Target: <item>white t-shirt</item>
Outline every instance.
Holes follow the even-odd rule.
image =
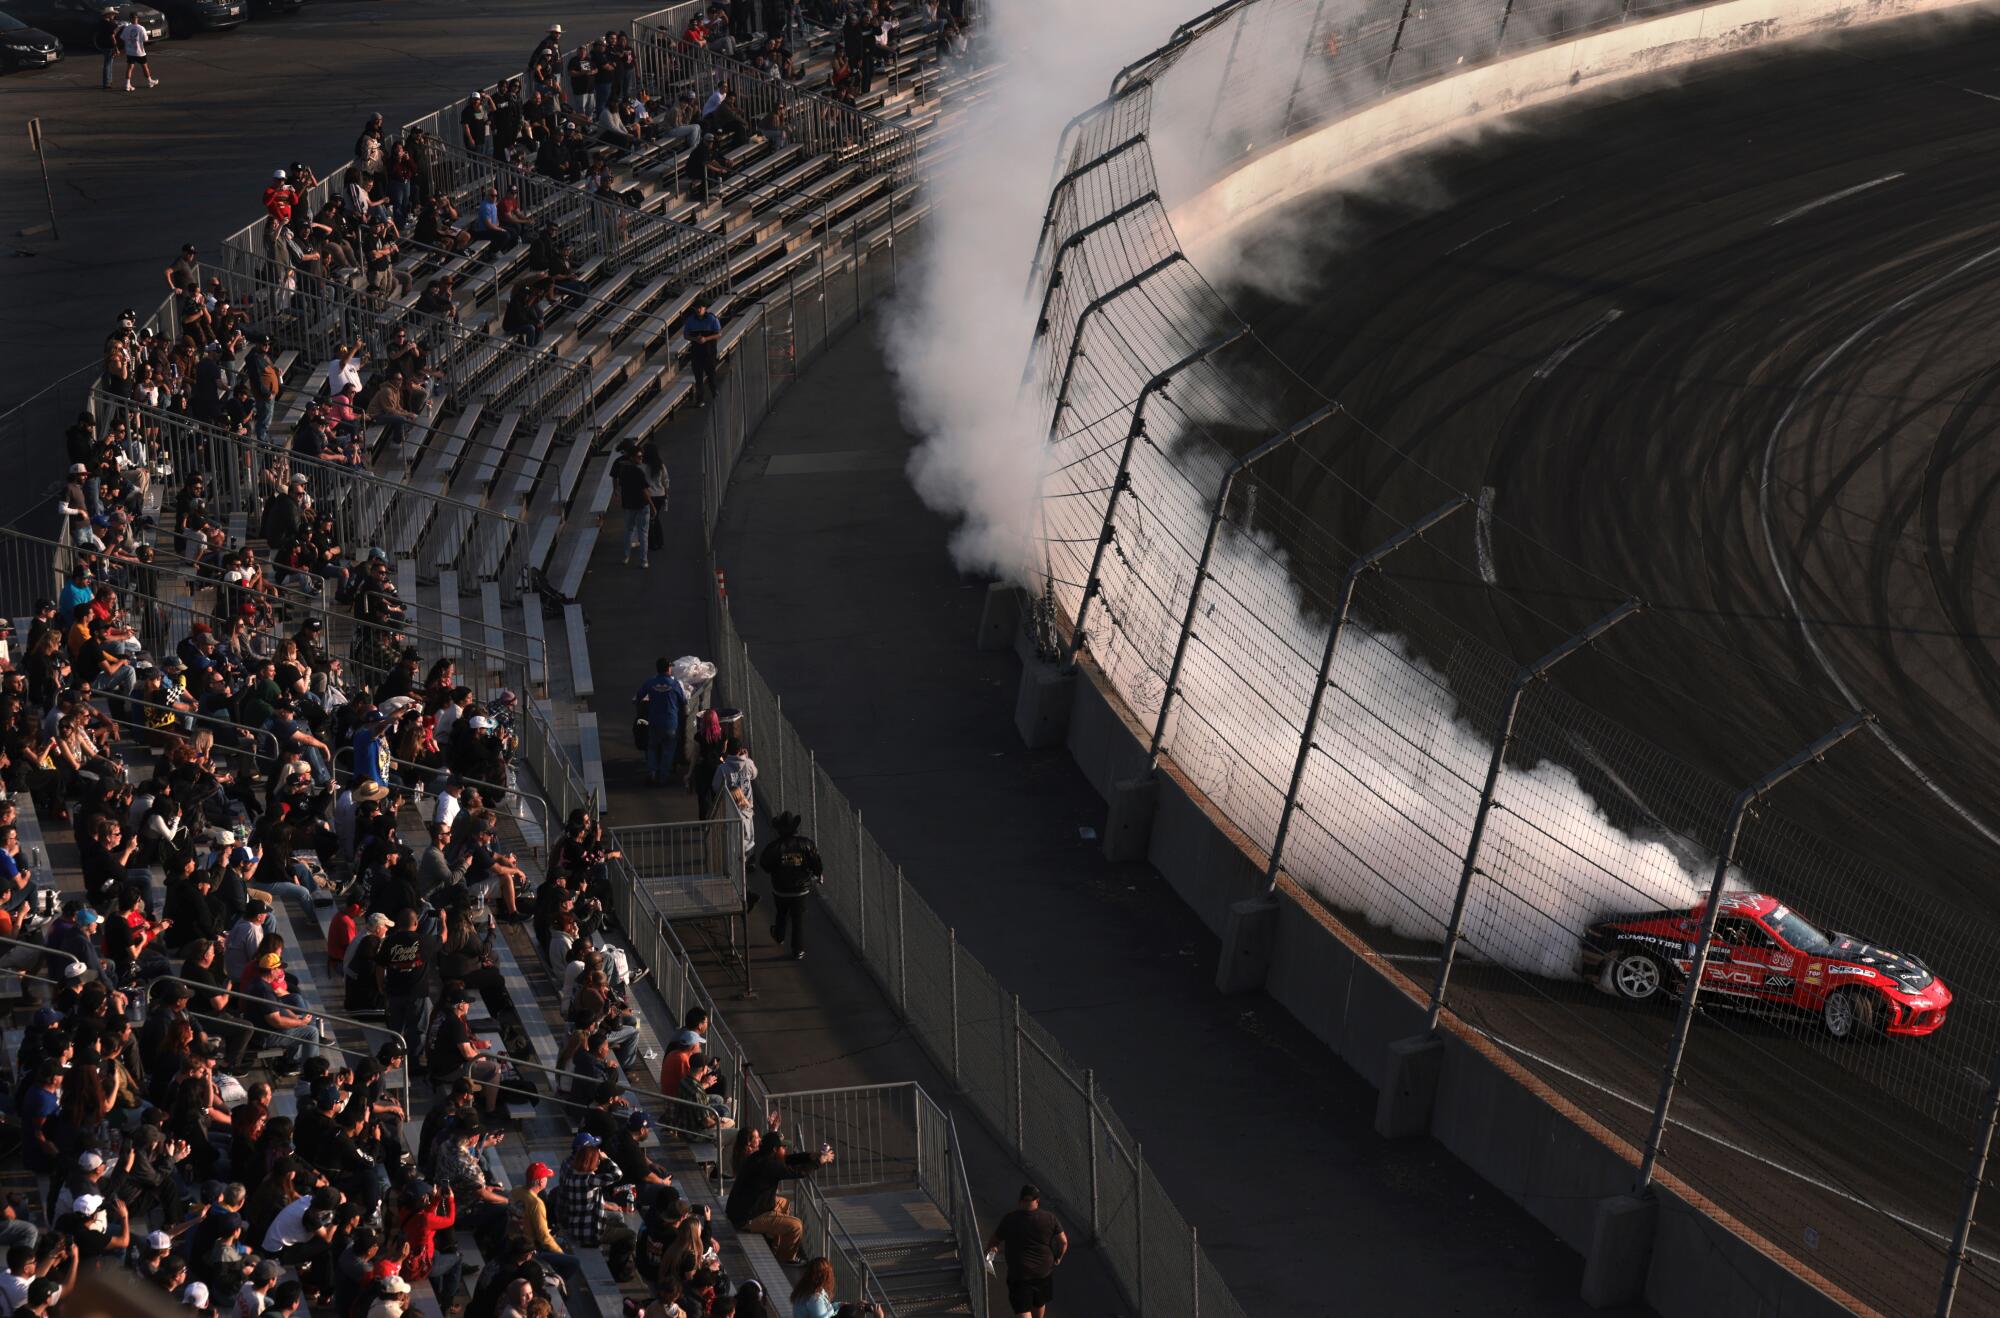
[[[337,398],[347,384],[351,384],[358,390],[362,387],[361,366],[357,356],[344,359],[336,357],[326,365],[326,386],[329,398]]]
[[[4,1299],[8,1311],[11,1312],[25,1304],[30,1282],[10,1272],[0,1272],[0,1298]]]
[[[137,22],[128,22],[119,28],[117,36],[121,50],[128,57],[144,57],[146,53],[146,32]]]
[[[459,798],[451,793],[440,793],[437,798],[432,822],[435,829],[453,825],[457,817],[462,811],[462,806]]]
[[[274,1256],[285,1247],[303,1242],[313,1233],[304,1223],[305,1214],[313,1209],[313,1198],[309,1195],[303,1195],[290,1203],[275,1216],[266,1232],[263,1242],[263,1253]]]

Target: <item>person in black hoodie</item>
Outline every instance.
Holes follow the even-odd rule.
[[[759,1149],[738,1167],[735,1181],[726,1199],[726,1216],[739,1231],[746,1230],[766,1237],[780,1263],[789,1265],[803,1262],[799,1247],[803,1238],[803,1225],[798,1218],[785,1212],[777,1191],[784,1180],[806,1177],[835,1160],[831,1146],[823,1145],[817,1153],[792,1153],[782,1132],[768,1134]]]

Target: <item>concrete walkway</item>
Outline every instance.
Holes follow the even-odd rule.
[[[864,813],[871,831],[965,944],[1098,1080],[1249,1314],[1580,1314],[1581,1259],[1435,1143],[1390,1144],[1373,1135],[1374,1091],[1264,996],[1224,999],[1212,989],[1216,941],[1148,867],[1108,865],[1095,844],[1103,805],[1064,752],[1025,752],[1011,724],[1018,665],[1011,653],[978,653],[972,645],[986,582],[960,576],[945,551],[950,525],[921,506],[901,470],[913,439],[901,427],[871,321],[835,344],[779,403],[739,466],[718,538],[718,562],[728,572],[734,617],[757,665],[830,775]]]

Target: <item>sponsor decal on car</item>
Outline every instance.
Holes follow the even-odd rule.
[[[1825,966],[1822,962],[1810,962],[1806,968],[1805,973],[1805,979],[1807,983],[1819,983],[1823,981]]]
[[[1794,958],[1791,954],[1775,953],[1768,957],[1767,963],[1772,970],[1781,972],[1791,970],[1794,964]]]
[[[1863,966],[1836,965],[1828,968],[1830,974],[1838,976],[1872,976],[1876,972]]]
[[[1796,981],[1792,975],[1775,974],[1767,976],[1764,987],[1769,991],[1787,991],[1792,989]]]

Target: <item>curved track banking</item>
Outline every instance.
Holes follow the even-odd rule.
[[[1352,545],[1374,533],[1355,488],[1406,520],[1437,504],[1438,477],[1492,511],[1463,521],[1450,555],[1399,568],[1403,585],[1522,661],[1631,592],[1659,616],[1611,638],[1605,659],[1564,669],[1562,687],[1694,767],[1739,786],[1833,725],[1850,700],[1880,717],[1882,737],[1850,746],[1783,793],[1778,808],[1889,875],[1910,901],[2000,929],[1995,843],[2000,840],[2000,559],[2000,366],[2000,216],[1987,166],[2000,146],[2000,20],[1908,23],[1827,46],[1748,54],[1689,72],[1674,85],[1521,116],[1504,135],[1434,153],[1362,194],[1306,199],[1246,243],[1260,268],[1293,268],[1302,234],[1311,272],[1291,299],[1237,288],[1230,299],[1278,356],[1396,446],[1293,462],[1273,485]],[[1963,1110],[1990,1058],[2000,973],[1992,957],[1944,970],[1961,994],[1953,1022],[1935,1040],[1894,1042],[1868,1076],[1799,1031],[1717,1014],[1697,1033],[1667,1161],[1736,1214],[1885,1311],[1928,1312],[1960,1188],[1966,1128],[1912,1108]],[[1495,970],[1473,970],[1456,985],[1459,1009],[1627,1134],[1642,1134],[1669,1022]],[[1958,1312],[2000,1313],[2000,1233],[1981,1233],[1975,1275]],[[1403,946],[1414,977],[1428,981],[1425,950]]]

